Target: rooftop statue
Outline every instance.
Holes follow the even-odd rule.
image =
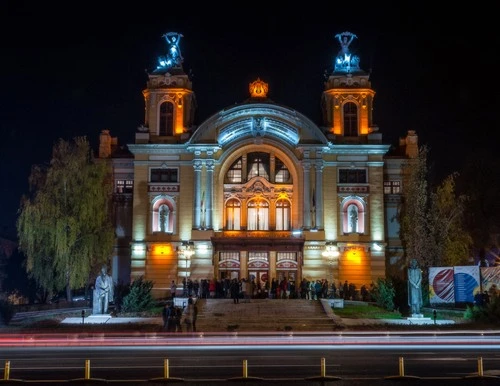
[[[183,58],[180,51],[179,42],[183,35],[179,33],[175,32],[170,32],[163,35],[167,43],[168,47],[166,56],[161,56],[158,58],[159,64],[156,69],[166,69],[174,67],[180,67],[183,61]]]
[[[349,47],[352,42],[357,36],[350,32],[346,31],[339,34],[334,35],[338,39],[341,48],[335,59],[335,63],[334,68],[335,72],[351,72],[359,70],[359,57],[350,53]]]

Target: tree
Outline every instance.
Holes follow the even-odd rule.
[[[465,195],[457,195],[455,191],[455,183],[458,173],[453,173],[446,178],[431,195],[431,221],[434,232],[434,237],[438,252],[433,265],[448,266],[462,265],[468,263],[472,242],[472,237],[464,229],[464,214],[468,197]]]
[[[480,149],[472,153],[465,159],[464,168],[457,181],[457,190],[467,195],[468,199],[465,214],[466,227],[469,230],[473,240],[476,254],[480,251],[487,254],[497,255],[500,248],[500,201],[498,198],[500,195],[500,174],[498,171],[500,167],[500,157],[498,152],[494,152],[484,149]]]
[[[114,231],[111,219],[112,180],[110,165],[94,158],[86,137],[75,137],[72,143],[61,139],[54,145],[50,165],[34,165],[29,179],[30,195],[22,197],[19,217],[16,223],[20,248],[27,256],[27,271],[41,287],[51,291],[60,291],[65,288],[68,301],[71,301],[71,290],[88,285],[90,274],[107,261],[113,249]]]
[[[416,259],[420,267],[425,268],[430,266],[434,263],[436,256],[436,247],[432,233],[433,229],[429,216],[429,192],[427,180],[428,169],[427,164],[427,160],[428,150],[426,146],[420,147],[418,157],[409,160],[403,164],[402,171],[404,178],[402,190],[402,198],[398,213],[400,226],[400,237],[403,246],[405,259],[404,263],[407,267],[412,259]]]

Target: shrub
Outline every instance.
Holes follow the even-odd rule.
[[[389,279],[385,279],[379,278],[376,283],[371,290],[371,294],[377,305],[389,311],[394,311],[394,305],[395,289],[391,280]]]
[[[464,313],[464,318],[476,322],[498,324],[500,321],[500,297],[496,296],[491,298],[489,303],[481,306],[477,305],[467,305],[467,309]]]
[[[141,312],[146,311],[153,307],[155,303],[151,293],[154,283],[151,281],[147,281],[141,276],[132,283],[130,287],[130,291],[123,299],[121,310],[123,312]]]
[[[15,313],[15,310],[13,304],[8,301],[4,299],[0,299],[0,324],[4,323],[5,325],[9,325]]]
[[[130,283],[125,284],[121,281],[115,286],[114,291],[114,302],[115,310],[116,312],[120,312],[122,311],[124,298],[130,293],[131,285]]]

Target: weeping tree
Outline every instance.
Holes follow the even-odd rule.
[[[77,137],[69,142],[61,139],[53,146],[51,162],[47,165],[33,165],[29,180],[29,194],[22,197],[17,226],[20,249],[24,252],[27,258],[26,270],[40,287],[48,291],[60,291],[65,289],[67,300],[71,302],[71,290],[87,286],[90,274],[107,261],[112,252],[114,236],[114,230],[111,219],[112,177],[110,165],[94,157],[86,137]]]

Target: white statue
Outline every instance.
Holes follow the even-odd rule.
[[[93,314],[108,314],[108,307],[110,302],[113,301],[114,295],[114,284],[111,276],[107,275],[107,269],[106,264],[102,266],[100,275],[96,279],[93,300]]]
[[[349,212],[351,224],[351,231],[353,232],[357,232],[358,215],[358,211],[356,205],[351,205],[351,208]]]

